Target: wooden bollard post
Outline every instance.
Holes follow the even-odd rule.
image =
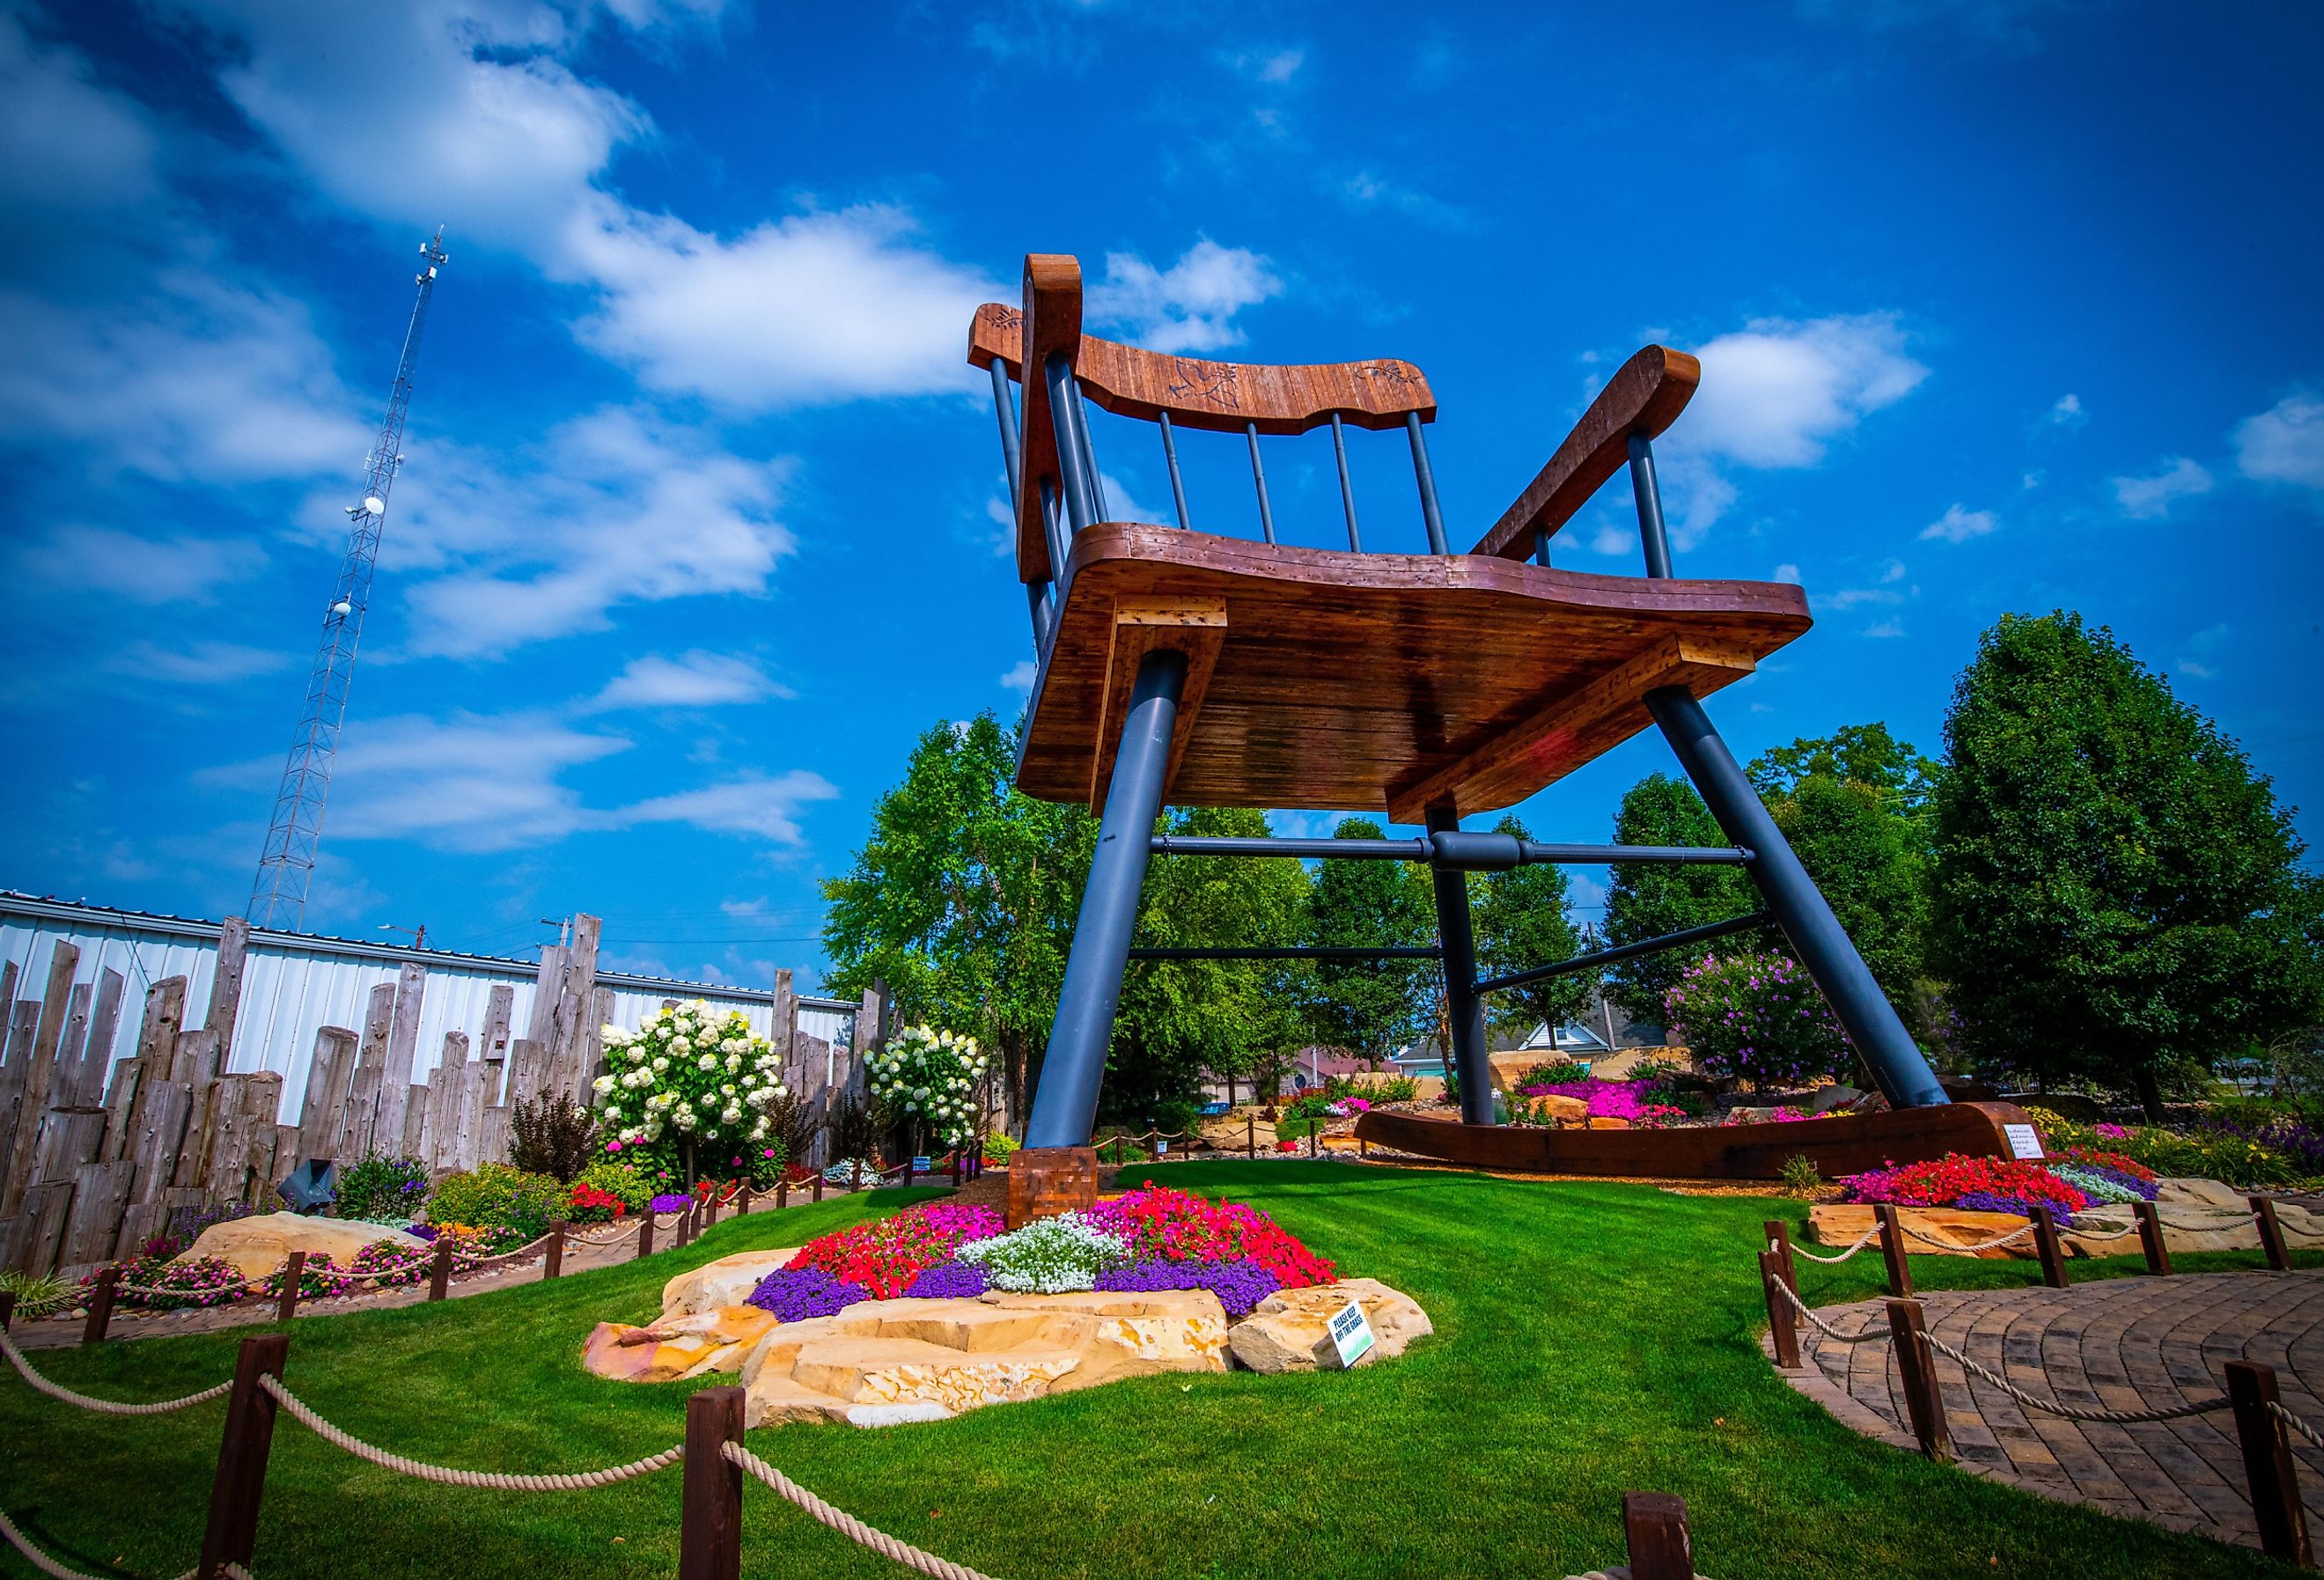
[[[2288,1271],[2292,1270],[2288,1244],[2285,1240],[2273,1198],[2261,1194],[2254,1194],[2247,1198],[2255,1218],[2262,1247],[2265,1254],[2268,1267],[2273,1270]]]
[[[284,1270],[284,1280],[278,1302],[278,1321],[287,1324],[294,1319],[299,1301],[306,1259],[305,1251],[293,1250],[290,1254]]]
[[[1630,1492],[1623,1494],[1622,1508],[1631,1580],[1695,1580],[1684,1500],[1673,1494]]]
[[[788,1207],[788,1197],[790,1187],[788,1178],[779,1181],[776,1193],[776,1205],[779,1212]]]
[[[684,1249],[689,1244],[693,1214],[689,1210],[678,1213],[675,1227],[674,1248]]]
[[[823,1199],[825,1182],[824,1174],[819,1170],[813,1175],[812,1200],[817,1204]]]
[[[736,1214],[738,1217],[749,1215],[752,1203],[752,1188],[746,1180],[742,1186],[736,1197]]]
[[[1247,1116],[1246,1121],[1247,1141],[1247,1157],[1252,1160],[1256,1159],[1255,1129],[1255,1116]]]
[[[1948,1425],[1933,1367],[1933,1352],[1927,1347],[1924,1313],[1918,1300],[1891,1298],[1885,1303],[1892,1332],[1892,1347],[1897,1363],[1912,1428],[1924,1454],[1932,1460],[1945,1461],[1952,1458]]]
[[[428,1299],[431,1301],[439,1301],[447,1298],[449,1279],[452,1268],[453,1248],[449,1242],[439,1237],[432,1262]]]
[[[636,1255],[641,1259],[653,1253],[655,1224],[653,1212],[650,1209],[642,1215],[640,1226]]]
[[[852,1161],[851,1192],[860,1192],[862,1187],[862,1160],[859,1158]]]
[[[241,1344],[228,1402],[206,1526],[196,1573],[206,1580],[222,1580],[228,1563],[248,1569],[252,1561],[278,1402],[259,1382],[262,1376],[281,1377],[287,1354],[288,1335],[271,1334],[246,1338]]]
[[[1796,1314],[1783,1292],[1787,1285],[1780,1255],[1769,1250],[1759,1252],[1759,1262],[1775,1362],[1784,1370],[1797,1370],[1801,1364]]]
[[[85,1345],[105,1342],[114,1304],[119,1272],[118,1267],[108,1266],[98,1272],[92,1289],[81,1342]]]
[[[904,1188],[911,1188],[915,1176],[915,1166],[916,1159],[908,1154],[906,1161],[903,1167],[902,1184]]]
[[[716,1223],[721,1205],[720,1199],[715,1188],[703,1204],[705,1216],[704,1224],[706,1228]]]
[[[2049,1288],[2067,1289],[2070,1282],[2063,1247],[2052,1211],[2045,1205],[2036,1204],[2032,1206],[2033,1231],[2045,1283]]]
[[[1357,1134],[1360,1159],[1368,1159],[1368,1144],[1367,1140],[1359,1129]]]
[[[1780,1261],[1783,1279],[1794,1293],[1797,1292],[1797,1274],[1787,1221],[1779,1219],[1763,1220],[1763,1228],[1768,1242],[1767,1250],[1776,1255]]]
[[[12,1327],[14,1312],[16,1303],[16,1295],[12,1291],[0,1290],[0,1331],[7,1331]]]
[[[738,1386],[704,1388],[688,1398],[686,1420],[679,1580],[739,1580],[740,1566],[742,1470],[724,1456],[724,1446],[743,1443],[744,1390]]]
[[[963,1178],[963,1158],[961,1147],[955,1146],[950,1154],[950,1183],[953,1188],[956,1189],[960,1187]]]
[[[2302,1567],[2315,1566],[2286,1426],[2269,1407],[2279,1400],[2276,1376],[2271,1366],[2245,1360],[2229,1360],[2224,1368],[2263,1552]]]
[[[568,1226],[566,1222],[559,1220],[551,1224],[545,1253],[543,1280],[557,1279],[561,1273]]]
[[[2133,1204],[2149,1274],[2166,1277],[2172,1272],[2167,1243],[2157,1207],[2153,1202],[2142,1201]]]
[[[1310,1144],[1309,1154],[1312,1159],[1320,1156],[1320,1122],[1311,1118],[1308,1123],[1310,1126],[1308,1141]]]
[[[1888,1280],[1891,1299],[1910,1299],[1914,1293],[1898,1210],[1894,1205],[1883,1204],[1876,1206],[1876,1215],[1880,1226],[1880,1241]]]

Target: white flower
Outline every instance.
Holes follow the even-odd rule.
[[[742,1064],[742,1059],[739,1054],[730,1053],[724,1062],[728,1071],[732,1073],[739,1070]]]
[[[706,1072],[715,1069],[717,1062],[715,1055],[704,1053],[697,1062],[697,1067],[701,1070]]]
[[[778,1082],[771,1088],[772,1095],[777,1097],[781,1097],[788,1095],[787,1086]]]
[[[765,1139],[768,1129],[767,1123],[761,1119],[750,1132],[750,1139],[756,1141]]]
[[[616,1084],[618,1077],[610,1074],[595,1077],[593,1083],[594,1089],[601,1097],[608,1094]]]
[[[665,1057],[657,1057],[652,1061],[651,1067],[654,1073],[659,1074],[666,1073],[669,1067],[669,1059]]]
[[[682,1056],[693,1051],[693,1042],[683,1035],[671,1039],[669,1046],[672,1053]]]

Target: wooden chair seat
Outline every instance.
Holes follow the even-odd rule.
[[[1700,698],[1740,678],[1812,624],[1803,588],[1788,583],[1636,578],[1548,568],[1499,556],[1359,554],[1264,544],[1157,525],[1106,522],[1074,536],[1062,602],[1034,690],[1017,782],[1028,795],[1102,808],[1138,660],[1157,645],[1192,654],[1163,799],[1186,805],[1382,810],[1397,822],[1419,822],[1427,805],[1452,804],[1462,816],[1511,806],[1649,725],[1646,693],[1675,685]]]

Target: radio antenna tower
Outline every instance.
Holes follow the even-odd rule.
[[[305,695],[302,715],[286,762],[246,916],[254,925],[284,930],[300,929],[318,847],[324,810],[392,484],[402,462],[401,444],[412,388],[412,375],[438,271],[446,262],[440,225],[434,237],[419,247],[425,263],[415,278],[417,294],[383,420],[367,461],[362,498],[346,511],[352,523],[332,597],[325,611],[319,647]]]

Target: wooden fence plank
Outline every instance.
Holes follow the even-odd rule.
[[[349,1096],[347,1113],[338,1132],[336,1155],[343,1165],[357,1161],[373,1152],[397,991],[395,983],[382,983],[372,989],[355,1072]]]
[[[40,1007],[38,1001],[24,1000],[16,1002],[11,1014],[5,1061],[0,1063],[0,1178],[4,1178],[14,1161],[19,1121],[23,1114],[26,1082],[38,1028]]]
[[[39,1137],[46,1122],[80,952],[77,946],[60,938],[52,944],[37,1030],[17,1112],[14,1143],[0,1190],[0,1216],[16,1216],[40,1158]]]
[[[81,1080],[73,1097],[74,1107],[104,1107],[107,1083],[112,1072],[114,1047],[117,1039],[120,1012],[125,992],[125,980],[122,974],[106,967],[99,972],[81,1070]]]
[[[203,1028],[218,1035],[223,1056],[230,1059],[239,1012],[249,930],[248,922],[241,918],[229,918],[223,923],[208,1004]]]
[[[177,975],[153,983],[149,987],[135,1053],[136,1070],[125,1091],[130,1106],[124,1114],[119,1111],[108,1140],[108,1158],[131,1157],[146,1129],[145,1111],[158,1087],[168,1081],[171,1058],[183,1017],[188,979]]]
[[[76,1268],[114,1260],[123,1215],[127,1206],[134,1176],[134,1164],[126,1160],[90,1162],[78,1170],[75,1178],[75,1210],[62,1257],[64,1267]]]
[[[376,1146],[382,1149],[398,1145],[410,1146],[405,1123],[427,977],[426,968],[415,963],[402,966],[397,983],[386,1065],[382,1076],[378,1124],[374,1133]]]
[[[171,1066],[171,1081],[190,1087],[191,1102],[173,1185],[180,1188],[200,1189],[209,1153],[212,1134],[226,1117],[220,1106],[222,1101],[230,1105],[234,1096],[220,1092],[223,1050],[217,1033],[204,1029],[180,1033]]]
[[[336,1157],[339,1133],[355,1074],[357,1036],[351,1029],[330,1026],[318,1028],[302,1099],[293,1157],[284,1160],[282,1173],[305,1158],[327,1159]]]
[[[70,1180],[44,1182],[26,1187],[21,1210],[14,1217],[5,1251],[0,1251],[0,1260],[11,1270],[45,1276],[56,1267],[69,1215],[74,1187]]]

